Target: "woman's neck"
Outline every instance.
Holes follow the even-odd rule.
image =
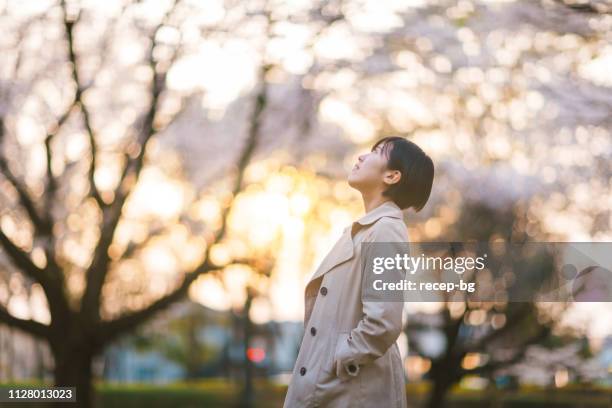
[[[367,213],[376,208],[385,202],[389,201],[391,200],[387,197],[383,196],[380,194],[375,194],[372,196],[368,196],[364,194],[362,194],[362,196],[364,204],[365,212]]]

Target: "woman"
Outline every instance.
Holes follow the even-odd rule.
[[[348,178],[349,185],[361,192],[366,214],[346,228],[340,238],[310,279],[305,288],[305,305],[304,334],[284,404],[284,408],[309,407],[378,407],[383,408],[406,407],[404,371],[396,341],[402,329],[403,302],[362,302],[360,256],[361,242],[408,242],[407,228],[403,221],[403,210],[411,207],[418,212],[427,202],[432,186],[434,171],[433,162],[417,145],[400,137],[388,137],[377,142],[369,153],[359,157]]]

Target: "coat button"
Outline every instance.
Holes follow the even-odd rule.
[[[316,329],[315,327],[311,327],[310,332],[312,336],[315,336],[316,334]]]
[[[306,372],[306,368],[305,367],[301,367],[300,372],[301,375],[304,376]]]
[[[354,364],[350,364],[348,367],[348,370],[352,373],[354,373],[356,370],[357,369],[355,365]]]
[[[320,292],[324,297],[326,295],[328,291],[326,287],[322,286],[324,287],[321,287]]]

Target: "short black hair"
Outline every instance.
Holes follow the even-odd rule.
[[[401,174],[400,180],[383,192],[383,195],[391,198],[393,202],[403,209],[412,207],[417,213],[424,207],[428,200],[431,192],[434,174],[434,167],[432,159],[418,146],[414,143],[402,137],[396,136],[391,136],[381,139],[373,145],[372,151],[382,144],[382,149],[388,158],[387,163],[387,168],[391,170],[398,170]]]

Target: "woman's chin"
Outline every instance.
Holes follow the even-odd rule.
[[[359,190],[359,183],[357,179],[351,175],[349,175],[347,179],[347,182],[349,186],[355,189]]]

